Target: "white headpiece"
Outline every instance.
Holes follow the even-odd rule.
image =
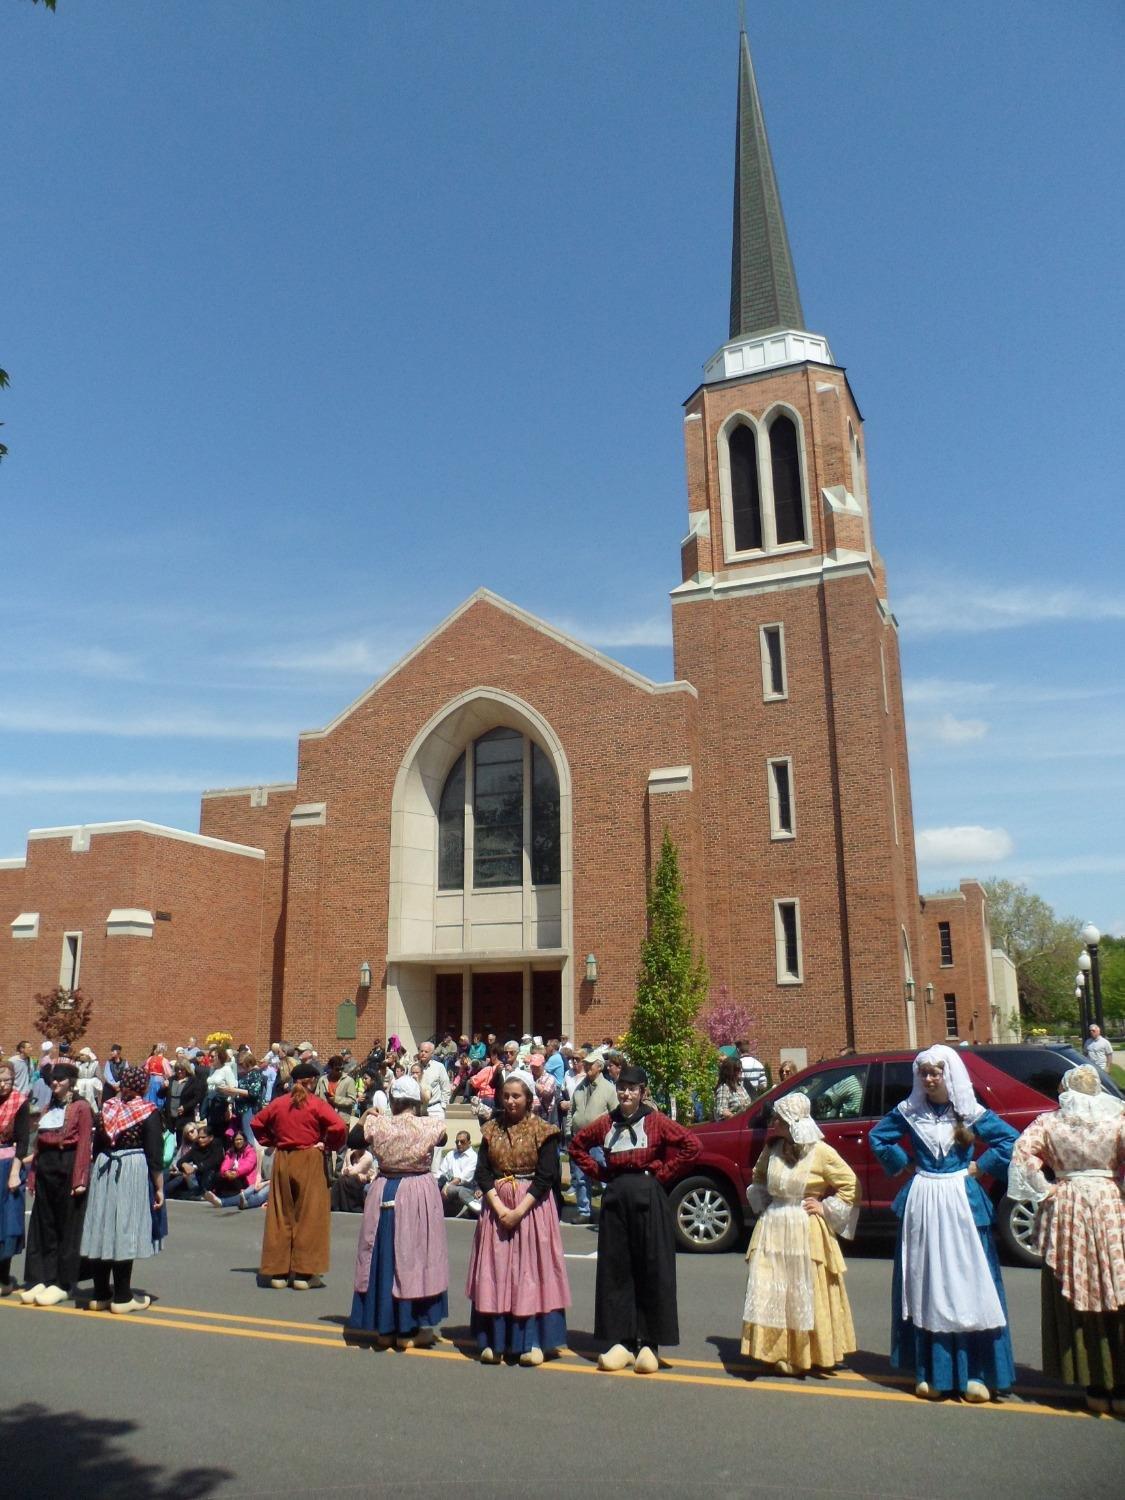
[[[525,1086],[534,1100],[536,1093],[536,1089],[534,1077],[529,1071],[523,1068],[518,1068],[509,1072],[504,1080],[505,1084],[514,1081],[519,1082]]]
[[[789,1126],[792,1141],[797,1145],[808,1146],[823,1138],[823,1133],[811,1115],[811,1106],[808,1096],[798,1090],[787,1094],[773,1105],[773,1112]]]
[[[976,1097],[965,1063],[957,1051],[943,1044],[937,1044],[919,1053],[913,1064],[913,1086],[910,1096],[897,1106],[901,1113],[908,1118],[912,1115],[929,1112],[932,1108],[924,1089],[920,1075],[921,1065],[938,1066],[942,1068],[946,1087],[954,1113],[962,1118],[966,1124],[973,1124],[986,1110]]]
[[[1065,1115],[1090,1120],[1119,1116],[1125,1109],[1125,1103],[1102,1089],[1101,1076],[1095,1067],[1085,1064],[1070,1069],[1064,1074],[1060,1084],[1059,1111]]]
[[[403,1099],[415,1102],[421,1102],[421,1092],[419,1082],[409,1075],[404,1075],[403,1077],[395,1079],[391,1086],[390,1093],[391,1098]]]

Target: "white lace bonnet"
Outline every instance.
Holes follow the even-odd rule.
[[[811,1106],[808,1096],[799,1091],[793,1091],[776,1102],[773,1106],[773,1113],[788,1125],[793,1143],[802,1146],[812,1145],[823,1138],[823,1133],[811,1115]]]
[[[968,1124],[974,1123],[986,1110],[976,1097],[965,1063],[956,1050],[941,1043],[919,1052],[913,1063],[913,1084],[911,1094],[897,1108],[907,1117],[928,1112],[932,1109],[921,1080],[920,1069],[922,1065],[939,1066],[943,1069],[944,1080],[954,1112]]]
[[[1102,1090],[1101,1078],[1096,1068],[1087,1063],[1070,1069],[1063,1076],[1060,1087],[1059,1108],[1063,1114],[1088,1119],[1094,1119],[1115,1117],[1125,1111],[1125,1102]]]

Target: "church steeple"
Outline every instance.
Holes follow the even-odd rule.
[[[730,340],[788,329],[804,329],[804,318],[746,31],[741,31],[740,46],[735,164],[730,323]]]

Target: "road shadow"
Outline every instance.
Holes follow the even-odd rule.
[[[138,1423],[123,1419],[94,1419],[79,1411],[54,1411],[41,1404],[29,1402],[0,1413],[0,1452],[5,1453],[3,1492],[7,1500],[27,1500],[47,1494],[96,1495],[101,1500],[202,1500],[234,1476],[231,1471],[216,1467],[200,1467],[172,1470],[154,1462],[138,1460],[115,1441],[139,1429]]]

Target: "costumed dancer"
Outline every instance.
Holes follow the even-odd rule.
[[[81,1240],[81,1255],[89,1264],[95,1287],[89,1309],[120,1314],[136,1313],[149,1308],[151,1297],[132,1292],[133,1261],[158,1254],[168,1229],[163,1190],[163,1130],[159,1105],[147,1096],[150,1075],[143,1066],[130,1066],[120,1073],[118,1095],[106,1102],[95,1131],[93,1166]]]
[[[423,1114],[422,1091],[417,1079],[406,1075],[393,1081],[390,1091],[391,1117],[369,1112],[363,1125],[367,1145],[378,1162],[378,1171],[367,1192],[357,1252],[353,1302],[347,1326],[351,1332],[376,1337],[381,1346],[428,1347],[436,1341],[438,1326],[448,1314],[448,1256],[441,1193],[431,1169],[434,1149],[445,1142],[445,1117]]]
[[[66,1061],[55,1063],[51,1070],[49,1107],[41,1113],[34,1154],[34,1203],[28,1234],[25,1268],[26,1289],[20,1293],[22,1303],[48,1307],[65,1301],[78,1281],[81,1239],[92,1152],[93,1115],[89,1105],[75,1093],[78,1068]]]
[[[12,1258],[23,1249],[25,1216],[24,1161],[28,1154],[30,1131],[30,1115],[27,1093],[15,1090],[13,1066],[7,1062],[0,1062],[0,1296],[10,1296],[18,1285],[10,1275]]]
[[[806,1094],[794,1092],[775,1102],[769,1141],[756,1162],[747,1195],[751,1209],[758,1217],[747,1254],[749,1267],[740,1351],[786,1375],[816,1369],[831,1370],[856,1348],[853,1320],[844,1282],[846,1264],[836,1236],[853,1237],[858,1216],[858,1186],[855,1172],[823,1138]]]
[[[661,1184],[700,1152],[699,1142],[692,1133],[645,1102],[648,1077],[642,1068],[627,1064],[620,1071],[616,1085],[618,1107],[579,1130],[571,1140],[570,1155],[584,1174],[607,1184],[599,1218],[594,1336],[611,1346],[599,1356],[598,1368],[613,1371],[631,1367],[639,1374],[655,1373],[659,1368],[658,1347],[679,1342],[676,1286],[675,1233],[671,1206]],[[591,1153],[600,1146],[604,1161]]]
[[[501,1093],[501,1112],[483,1127],[474,1180],[485,1201],[475,1233],[465,1290],[472,1306],[471,1327],[483,1364],[498,1364],[505,1355],[516,1356],[522,1366],[537,1366],[566,1347],[566,1309],[570,1303],[569,1282],[565,1266],[554,1190],[559,1178],[558,1127],[532,1112],[537,1085],[529,1071],[517,1070],[506,1078]]]
[[[1125,1416],[1125,1194],[1121,1182],[1125,1161],[1125,1103],[1103,1091],[1097,1068],[1085,1065],[1070,1069],[1062,1078],[1058,1110],[1038,1116],[1019,1138],[1013,1150],[1008,1189],[1011,1198],[1037,1205],[1035,1246],[1044,1259],[1041,1294],[1043,1366],[1046,1374],[1086,1388],[1089,1409]]]
[[[901,1221],[892,1282],[892,1366],[913,1371],[917,1396],[934,1400],[957,1391],[969,1402],[985,1402],[1010,1388],[1015,1372],[1003,1285],[992,1233],[994,1209],[978,1178],[986,1173],[1005,1182],[1016,1132],[977,1100],[964,1062],[954,1049],[940,1044],[921,1052],[914,1061],[912,1093],[871,1130],[868,1141],[887,1174],[895,1177],[914,1162],[915,1170],[892,1204]],[[988,1147],[978,1160],[972,1158],[976,1138]]]
[[[260,1145],[275,1148],[258,1277],[277,1290],[288,1286],[300,1291],[323,1286],[323,1275],[330,1265],[330,1203],[325,1153],[341,1150],[346,1140],[346,1125],[333,1108],[313,1093],[319,1075],[314,1065],[305,1062],[292,1069],[290,1093],[273,1099],[253,1118],[252,1129]]]

